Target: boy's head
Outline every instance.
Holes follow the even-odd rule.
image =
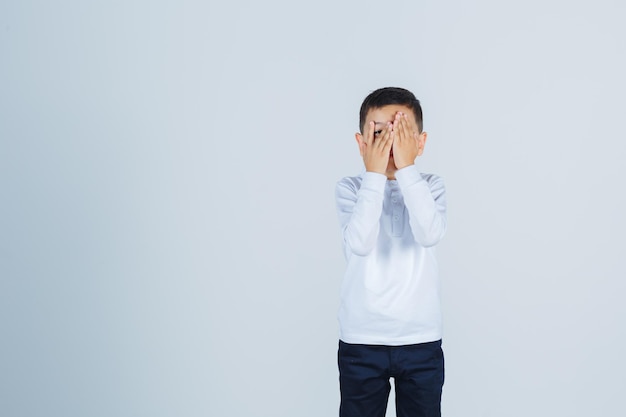
[[[375,90],[364,99],[360,109],[360,117],[359,124],[361,134],[366,123],[368,114],[371,110],[381,108],[390,105],[396,105],[403,106],[411,110],[414,117],[419,133],[421,133],[423,129],[422,109],[419,101],[411,91],[402,88],[394,87],[386,87]]]
[[[374,122],[374,130],[373,134],[374,138],[378,137],[388,123],[392,123],[399,112],[406,115],[409,123],[412,127],[414,137],[417,142],[417,156],[421,156],[423,152],[427,138],[427,133],[423,131],[422,109],[419,101],[414,94],[407,90],[402,88],[392,87],[386,87],[374,91],[365,98],[361,106],[360,113],[360,132],[354,134],[362,157],[365,147],[364,128],[369,122]],[[395,171],[397,170],[392,149],[390,154],[386,171],[388,178],[393,179]]]

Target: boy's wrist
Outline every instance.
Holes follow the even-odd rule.
[[[385,175],[385,171],[381,171],[377,170],[369,169],[366,168],[366,173],[376,174]]]
[[[387,178],[385,174],[377,173],[379,172],[366,171],[363,175],[362,188],[378,191],[384,191],[385,186]]]
[[[412,164],[398,170],[395,175],[400,185],[405,184],[410,184],[418,181],[422,179],[420,173],[415,164]]]
[[[415,159],[410,160],[412,159],[403,160],[400,158],[396,158],[395,160],[395,164],[397,168],[398,169],[402,169],[415,164]]]
[[[405,164],[401,167],[396,166],[398,171],[403,170],[409,167],[414,166],[415,166],[415,163],[414,162],[406,164]]]
[[[363,178],[371,178],[372,181],[377,181],[375,182],[387,180],[386,179],[386,177],[385,173],[378,172],[372,171],[367,171],[363,174]]]

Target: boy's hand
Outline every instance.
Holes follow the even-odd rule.
[[[419,136],[416,129],[414,129],[406,115],[399,112],[396,115],[393,125],[393,129],[395,134],[395,138],[393,142],[393,152],[395,164],[398,169],[414,164],[416,157],[422,153],[422,149],[420,146]]]
[[[389,161],[390,153],[394,139],[393,125],[390,123],[376,135],[374,122],[370,122],[365,128],[364,135],[364,140],[359,142],[360,152],[362,157],[367,171],[385,174]]]

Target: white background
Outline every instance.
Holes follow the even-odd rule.
[[[419,169],[441,175],[448,186],[449,230],[438,249],[443,285],[447,377],[442,404],[445,416],[622,416],[626,375],[624,220],[625,139],[624,130],[626,8],[621,1],[310,1],[220,2],[182,1],[1,1],[0,11],[0,416],[177,416],[336,416],[339,400],[336,362],[338,290],[344,267],[333,194],[336,180],[362,170],[354,138],[361,101],[370,91],[387,85],[410,88],[422,101],[429,138]]]

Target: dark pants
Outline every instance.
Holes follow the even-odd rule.
[[[340,417],[384,417],[390,390],[390,378],[394,378],[396,397],[396,417],[441,417],[440,409],[442,389],[444,381],[444,359],[440,341],[409,345],[395,346],[350,344],[339,341],[338,359],[341,397]]]

